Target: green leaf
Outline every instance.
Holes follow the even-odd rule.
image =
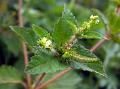
[[[0,68],[0,84],[13,83],[17,83],[15,82],[20,83],[22,82],[22,77],[20,73],[14,68],[9,66],[3,66],[1,67]]]
[[[46,30],[43,28],[36,25],[32,25],[32,28],[33,30],[40,38],[45,37],[50,37],[50,35],[47,30]]]
[[[78,29],[76,28],[78,28],[77,21],[75,17],[71,11],[65,6],[67,5],[64,5],[64,11],[62,13],[62,18],[66,20],[69,24],[70,25],[72,30],[73,30],[74,33],[77,33]]]
[[[23,39],[31,46],[35,46],[36,44],[37,37],[36,36],[34,32],[33,31],[33,30],[27,28],[23,28],[15,26],[10,26],[11,29],[16,33]]]
[[[91,39],[102,39],[104,35],[99,32],[95,31],[89,31],[85,32],[83,35],[82,34],[80,38]]]
[[[62,18],[66,19],[66,20],[71,22],[73,24],[77,26],[77,19],[76,21],[75,17],[72,12],[68,9],[66,8],[68,7],[64,6],[64,11],[62,13]]]
[[[98,58],[91,52],[87,49],[80,45],[81,44],[76,43],[73,47],[73,49],[72,47],[69,51],[65,52],[66,53],[62,56],[65,58],[69,61],[70,61],[71,66],[72,66],[76,69],[80,69],[87,70],[93,72],[99,73],[100,75],[104,75],[105,77],[105,74],[102,63],[101,62],[99,59],[100,58]]]
[[[104,70],[103,65],[100,61],[94,62],[83,62],[85,63],[81,62],[77,62],[72,60],[71,62],[71,66],[72,66],[76,69],[81,69],[87,71],[94,72],[103,76],[107,77],[107,76]]]
[[[31,60],[26,68],[26,70],[25,71],[30,74],[40,74],[44,72],[49,73],[51,73],[62,70],[65,68],[66,68],[66,66],[58,62],[60,61],[57,60],[60,60],[54,57],[53,56],[52,54],[48,52],[44,49],[43,51],[39,51],[39,53],[31,58]]]
[[[58,47],[64,46],[65,44],[70,38],[73,34],[73,30],[72,30],[70,25],[69,24],[64,18],[60,18],[57,24],[55,24],[55,28],[53,34],[53,38]]]
[[[70,39],[71,36],[77,32],[77,22],[74,15],[72,14],[70,10],[65,7],[67,6],[64,6],[64,11],[62,12],[62,16],[55,25],[54,31],[53,34],[53,38],[56,43],[58,47],[64,46],[66,42]]]

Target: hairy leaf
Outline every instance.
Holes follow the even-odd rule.
[[[87,70],[88,71],[97,73],[103,76],[107,76],[105,73],[105,72],[103,68],[103,64],[99,61],[95,62],[83,62],[85,63],[81,62],[77,62],[72,60],[71,62],[71,66],[72,66],[76,69],[81,69],[86,71]]]
[[[66,19],[66,20],[71,22],[73,24],[77,26],[77,19],[76,21],[75,17],[71,11],[65,6],[64,7],[64,11],[62,13],[62,18]]]
[[[0,84],[11,83],[21,83],[22,81],[22,77],[20,73],[14,68],[9,66],[4,66],[0,67]]]
[[[70,10],[65,7],[67,6],[64,6],[64,11],[62,12],[62,16],[55,25],[54,31],[53,34],[53,38],[56,43],[58,47],[64,46],[66,42],[70,39],[71,36],[77,32],[77,22],[74,15],[72,14]]]
[[[54,58],[52,54],[46,51],[40,51],[37,55],[33,56],[30,62],[29,63],[29,64],[26,68],[26,72],[30,74],[39,74],[44,72],[49,73],[51,73],[62,70],[65,68],[66,68],[66,66],[58,62],[60,61],[58,61],[59,59]]]
[[[102,63],[101,62],[99,59],[100,58],[98,58],[91,52],[90,51],[79,44],[77,42],[73,48],[66,52],[65,53],[63,56],[65,59],[66,57],[68,61],[72,61],[70,63],[74,68],[79,69],[88,70],[89,71],[98,73],[102,75],[106,75],[105,74]]]
[[[64,46],[65,44],[70,38],[73,34],[73,32],[70,25],[69,24],[64,18],[60,18],[57,24],[55,24],[55,28],[53,34],[53,38],[56,43],[58,47]]]

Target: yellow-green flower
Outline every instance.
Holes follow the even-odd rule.
[[[44,48],[51,48],[52,46],[52,41],[48,39],[46,38],[48,37],[43,37],[43,38],[38,40],[37,43],[39,45]]]

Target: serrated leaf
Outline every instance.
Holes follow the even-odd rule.
[[[77,27],[78,29],[77,21],[75,17],[71,11],[65,6],[67,5],[64,5],[64,9],[62,13],[62,18],[66,20],[69,24],[70,25],[72,30],[73,30],[74,34],[75,33],[78,31]]]
[[[59,62],[57,58],[53,57],[54,56],[49,53],[50,52],[43,51],[42,51],[37,54],[38,55],[33,56],[31,60],[26,68],[26,70],[25,71],[30,74],[40,74],[44,72],[49,73],[51,73],[62,70],[65,68],[66,68],[66,66],[60,63]]]
[[[35,46],[36,44],[36,40],[37,38],[34,32],[33,31],[33,30],[27,28],[23,28],[15,26],[10,26],[10,27],[12,30],[13,31],[16,33],[23,39],[31,46]]]
[[[70,10],[65,7],[67,6],[64,6],[64,11],[62,12],[62,16],[55,25],[54,31],[53,34],[53,38],[56,43],[58,47],[64,46],[66,42],[70,39],[71,36],[77,32],[77,22],[75,18],[75,17]]]
[[[76,69],[81,69],[87,71],[94,72],[106,77],[108,76],[104,73],[106,72],[104,71],[102,62],[98,61],[99,62],[88,62],[82,63],[74,61],[71,61],[71,66],[72,66]]]
[[[105,77],[105,74],[102,63],[99,59],[100,58],[98,58],[91,52],[90,51],[79,44],[77,43],[78,44],[74,44],[76,45],[72,47],[74,48],[72,48],[68,51],[67,52],[67,56],[65,53],[63,56],[65,59],[66,57],[69,62],[70,60],[70,64],[76,69],[80,69],[87,70],[93,72],[99,73],[100,75],[104,75]]]
[[[62,13],[62,18],[66,19],[68,21],[77,26],[77,19],[76,21],[75,17],[71,11],[64,5],[64,11]]]
[[[70,38],[73,34],[73,30],[72,30],[70,25],[69,24],[64,18],[60,18],[57,24],[55,24],[55,28],[53,34],[53,38],[58,47],[64,46],[65,44]]]
[[[14,68],[9,66],[4,66],[0,67],[0,84],[11,83],[17,83],[15,82],[19,83],[17,82],[21,83],[22,81],[22,77],[20,73]]]
[[[48,37],[49,39],[50,35],[47,30],[46,30],[43,28],[36,25],[32,25],[32,28],[35,33],[41,38],[44,37]]]
[[[89,31],[85,32],[83,35],[82,34],[80,38],[91,39],[102,39],[104,35],[99,32],[95,31]]]

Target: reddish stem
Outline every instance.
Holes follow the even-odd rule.
[[[69,67],[68,68],[62,71],[56,75],[51,79],[37,87],[36,89],[42,89],[46,87],[50,84],[54,82],[67,73],[73,69],[74,68]]]
[[[96,51],[97,48],[101,47],[102,43],[103,44],[110,39],[108,34],[105,34],[104,38],[97,42],[90,50],[92,52]]]
[[[23,3],[22,2],[24,1],[20,0],[18,2],[18,18],[19,26],[22,27],[23,27],[23,23],[22,10],[22,5]],[[25,43],[26,42],[22,42],[23,53],[24,57],[24,61],[25,67],[28,63],[28,56],[27,47]],[[30,89],[31,85],[31,76],[27,74],[26,77],[27,83],[27,87]]]
[[[37,77],[34,89],[37,89],[37,86],[41,84],[41,82],[45,76],[47,74],[45,73],[41,74],[41,75]]]

